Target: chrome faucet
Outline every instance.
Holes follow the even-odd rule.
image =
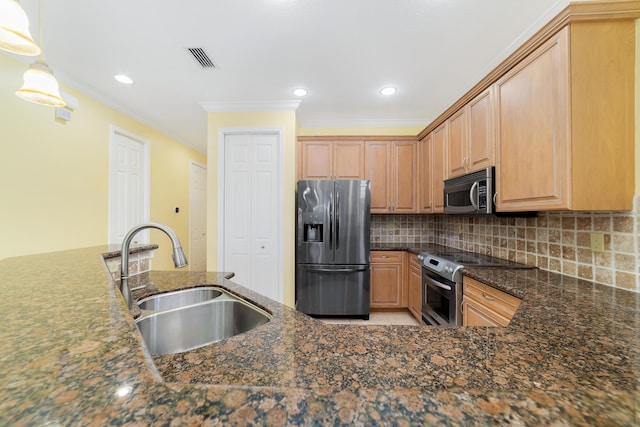
[[[188,265],[186,257],[182,249],[180,241],[174,231],[169,227],[159,223],[146,223],[133,227],[125,236],[122,244],[121,253],[121,271],[120,290],[129,309],[132,307],[132,301],[131,290],[128,283],[128,265],[129,249],[133,236],[143,229],[154,228],[162,231],[170,237],[173,247],[173,252],[172,257],[176,268],[181,268]]]

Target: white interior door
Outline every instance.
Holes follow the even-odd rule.
[[[207,235],[206,230],[207,226],[206,221],[206,189],[207,171],[205,167],[192,161],[190,169],[190,234],[189,263],[191,271],[206,271],[206,247]]]
[[[128,231],[136,225],[148,221],[149,213],[149,165],[148,142],[126,131],[112,127],[110,143],[110,180],[109,203],[109,244],[120,244]],[[147,229],[135,236],[134,243],[149,243],[149,234]]]
[[[279,191],[280,187],[280,136],[276,133],[252,134],[224,134],[224,155],[223,248],[223,271],[235,272],[234,281],[277,301],[282,301],[282,290],[280,274],[280,219],[281,200]]]

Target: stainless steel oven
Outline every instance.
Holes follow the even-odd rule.
[[[424,267],[422,270],[422,293],[423,297],[422,306],[422,319],[426,324],[438,326],[447,325],[451,325],[458,326],[462,325],[462,317],[458,308],[458,304],[461,303],[461,292],[462,286],[455,282],[439,276]]]
[[[503,268],[535,268],[530,266],[489,256],[448,248],[442,247],[439,251],[421,253],[418,258],[422,263],[422,319],[425,324],[437,326],[461,326],[463,322],[462,304],[463,288],[463,281],[462,268],[467,267],[478,268],[482,267]]]

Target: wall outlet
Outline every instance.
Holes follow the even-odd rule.
[[[591,251],[601,253],[605,252],[604,241],[604,234],[602,233],[590,233],[590,237]]]

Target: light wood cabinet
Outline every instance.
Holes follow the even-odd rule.
[[[417,198],[417,141],[365,141],[365,179],[371,180],[371,213],[417,213]]]
[[[452,178],[474,172],[493,165],[494,159],[493,111],[491,101],[490,90],[488,89],[451,116],[448,120],[447,164],[448,178]]]
[[[409,260],[408,305],[409,310],[416,320],[421,321],[422,285],[422,267],[415,254],[409,254]]]
[[[447,173],[448,177],[454,177],[464,175],[467,169],[467,121],[466,108],[463,108],[452,115],[448,120],[448,128],[447,155]]]
[[[418,188],[419,192],[418,203],[418,213],[432,213],[433,207],[432,169],[433,169],[432,159],[433,155],[433,151],[432,134],[428,134],[426,137],[419,141],[418,145],[419,153],[419,177]]]
[[[495,165],[495,143],[494,120],[494,112],[492,98],[492,90],[489,88],[475,98],[466,106],[467,114],[468,131],[467,136],[467,166],[466,173],[471,173]]]
[[[400,308],[407,307],[408,296],[407,283],[405,279],[406,269],[405,252],[401,251],[371,251],[371,277],[370,281],[371,301],[371,308]]]
[[[495,83],[497,155],[496,179],[498,211],[553,210],[559,209],[584,210],[628,210],[632,208],[634,163],[633,159],[634,145],[634,21],[606,21],[602,22],[577,22],[563,28],[516,65]]]
[[[464,326],[507,326],[521,303],[520,299],[470,278],[466,277],[463,280],[463,322]]]
[[[299,144],[300,155],[299,160],[299,179],[364,179],[364,140],[302,140]]]
[[[448,178],[446,171],[446,147],[448,139],[448,122],[445,122],[434,130],[431,138],[432,148],[432,171],[431,175],[432,179],[431,185],[433,202],[432,203],[432,212],[436,213],[440,213],[444,212],[444,195],[443,184],[444,180]]]

